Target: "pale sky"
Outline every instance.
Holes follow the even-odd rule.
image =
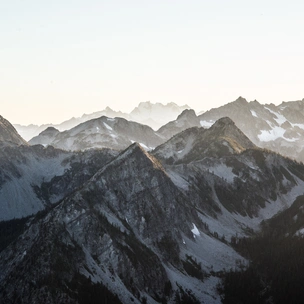
[[[101,110],[108,106],[114,109],[129,112],[142,101],[187,104],[198,111],[220,106],[242,96],[249,101],[256,99],[260,102],[278,104],[284,101],[304,99],[304,1],[195,0],[141,0],[136,1],[128,0],[88,0],[84,1],[70,0],[0,0],[0,114],[11,122],[25,124],[58,123],[75,116]]]

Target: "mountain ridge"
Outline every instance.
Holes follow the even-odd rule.
[[[89,120],[98,118],[102,116],[106,116],[110,118],[120,117],[126,119],[130,121],[134,121],[143,124],[148,125],[154,129],[157,129],[169,121],[174,119],[185,109],[190,107],[186,105],[180,106],[172,102],[165,105],[160,103],[152,103],[150,101],[146,102],[142,102],[129,113],[124,113],[120,111],[116,111],[107,106],[104,110],[91,113],[92,114],[84,114],[80,117],[76,118],[74,117],[59,124],[44,124],[39,126],[35,125],[24,126],[19,124],[14,125],[23,138],[29,140],[38,135],[43,131],[49,127],[53,127],[57,128],[61,132],[72,128],[80,124]]]

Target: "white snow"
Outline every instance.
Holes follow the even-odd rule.
[[[278,118],[274,118],[275,121],[280,125],[281,125],[288,120],[281,114],[272,110],[267,107],[264,108],[266,109],[277,117]]]
[[[292,127],[299,127],[299,128],[304,130],[304,124],[295,123],[291,123]]]
[[[200,123],[201,126],[206,128],[210,128],[214,123],[214,121],[209,121],[201,120]]]
[[[291,138],[291,139],[284,137],[285,129],[281,127],[276,126],[271,129],[273,130],[261,130],[261,134],[258,135],[259,140],[264,142],[273,141],[279,138],[283,138],[285,140],[289,142],[294,142],[298,139],[296,138]]]
[[[107,129],[112,131],[113,130],[112,127],[111,127],[107,124],[104,122],[103,123],[104,125]]]
[[[252,115],[252,116],[257,117],[258,117],[255,111],[254,110],[250,110],[250,111]]]
[[[194,223],[192,223],[194,227],[192,230],[191,230],[194,235],[199,236],[200,234],[199,230],[198,229]]]

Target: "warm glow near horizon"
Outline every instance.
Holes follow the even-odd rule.
[[[106,106],[128,113],[141,102],[147,101],[164,103],[173,102],[179,105],[187,104],[198,111],[220,106],[242,96],[249,101],[256,99],[261,103],[279,104],[283,101],[304,99],[304,32],[304,1],[223,1],[180,0],[132,1],[101,1],[93,0],[83,1],[57,0],[45,2],[36,0],[22,1],[13,0],[0,2],[0,85],[1,115],[13,123],[30,124],[59,123],[72,117],[103,110]]]

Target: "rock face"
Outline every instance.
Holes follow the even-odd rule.
[[[12,146],[19,145],[28,145],[26,141],[21,137],[13,126],[5,119],[1,116],[0,117],[0,144],[3,145],[14,145]]]

